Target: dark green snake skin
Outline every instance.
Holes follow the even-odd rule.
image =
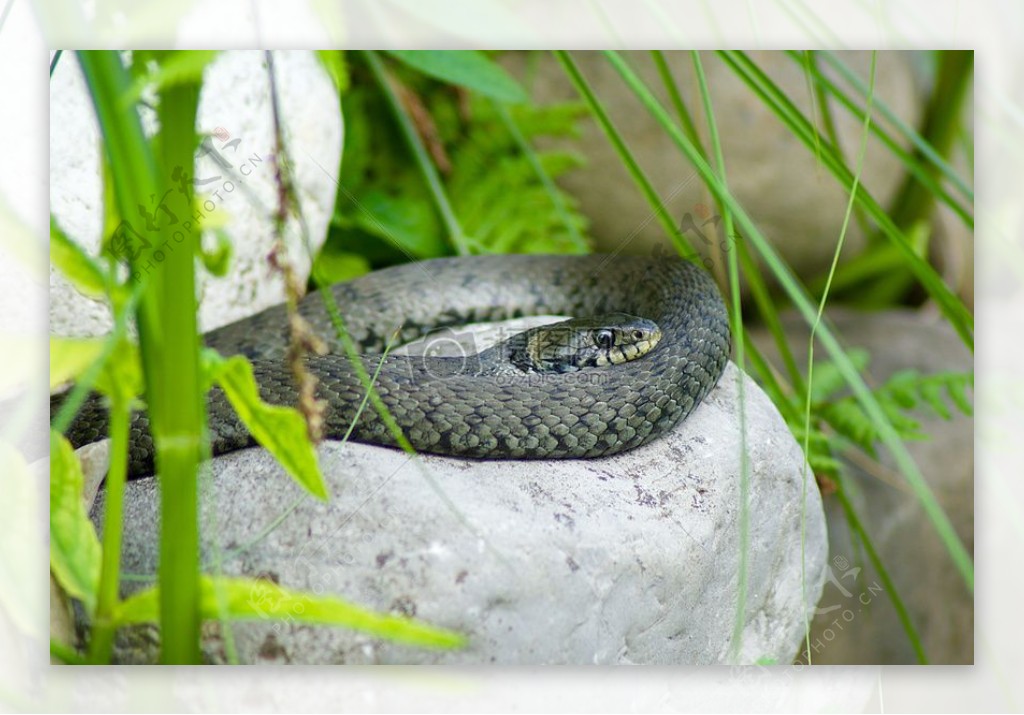
[[[648,443],[686,417],[718,381],[731,351],[727,314],[714,282],[705,272],[685,261],[635,257],[503,255],[437,259],[382,270],[332,288],[350,334],[362,350],[364,367],[372,376],[384,346],[399,324],[406,342],[439,328],[541,314],[584,316],[621,312],[652,319],[662,330],[662,340],[649,354],[628,363],[588,368],[565,374],[489,374],[485,360],[388,355],[375,387],[416,451],[476,458],[589,458],[618,453]],[[206,344],[226,355],[242,353],[251,359],[264,401],[294,406],[297,399],[292,377],[283,359],[289,334],[284,306],[277,306],[206,334]],[[331,345],[332,355],[309,357],[308,369],[319,378],[318,396],[329,403],[324,433],[329,438],[343,437],[365,395],[356,373],[339,347]],[[219,389],[212,390],[208,407],[212,452],[217,455],[255,444]],[[90,396],[67,432],[75,447],[106,437],[107,419],[102,400]],[[153,473],[153,446],[144,413],[132,419],[129,470],[132,477]],[[371,405],[366,407],[351,436],[355,441],[394,446],[394,439]],[[319,296],[313,293],[301,302],[300,311],[323,338],[335,333]]]

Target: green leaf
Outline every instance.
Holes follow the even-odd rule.
[[[101,557],[100,544],[83,502],[84,479],[79,462],[69,442],[57,432],[51,432],[50,483],[50,566],[52,573],[69,596],[81,600],[90,613],[95,608],[100,572]]]
[[[966,395],[966,391],[968,387],[973,388],[974,382],[973,377],[973,373],[962,376],[960,380],[949,380],[946,385],[948,397],[959,408],[964,415],[973,416],[973,408]]]
[[[233,245],[229,236],[223,228],[218,227],[210,229],[215,241],[215,246],[209,250],[204,250],[200,247],[199,255],[205,268],[213,275],[219,277],[225,276],[230,266],[230,261],[233,254]]]
[[[922,440],[928,437],[920,431],[921,423],[905,413],[915,409],[923,402],[944,419],[951,419],[952,412],[944,400],[944,396],[965,414],[971,414],[971,407],[965,396],[966,387],[974,382],[971,373],[944,372],[931,375],[923,375],[913,370],[904,370],[895,373],[880,387],[873,394],[900,438],[904,440]],[[819,413],[838,433],[859,445],[871,454],[875,454],[875,445],[882,438],[878,426],[853,398],[847,397],[820,407]]]
[[[338,50],[317,50],[315,53],[319,61],[327,73],[339,94],[343,93],[348,89],[349,83],[349,75],[342,51]]]
[[[77,378],[99,357],[103,350],[105,339],[75,339],[50,336],[49,340],[50,356],[50,362],[49,385],[51,390]]]
[[[277,620],[344,627],[363,632],[388,640],[426,647],[443,648],[457,648],[465,645],[466,637],[452,631],[434,627],[405,617],[377,613],[332,596],[321,596],[287,589],[266,580],[202,576],[200,583],[200,616],[207,620],[226,618],[241,620]],[[114,617],[119,626],[158,621],[159,597],[157,588],[148,588],[123,601],[115,611]]]
[[[98,376],[95,385],[97,389],[105,394],[113,396],[116,394],[126,400],[142,395],[144,387],[141,360],[138,346],[127,339],[123,338],[114,345],[111,356]]]
[[[471,50],[457,51],[425,51],[390,50],[386,52],[419,72],[448,83],[457,84],[499,101],[511,103],[525,102],[529,98],[521,86],[503,69],[480,52]]]
[[[422,259],[445,254],[445,243],[440,233],[433,209],[427,201],[415,200],[410,196],[394,197],[378,190],[369,190],[358,198],[359,208],[352,218],[356,226],[371,234],[379,237]]]
[[[102,355],[109,338],[66,338],[50,335],[50,390],[78,378]],[[120,339],[111,349],[111,359],[107,359],[95,382],[95,388],[107,395],[113,395],[115,391],[128,399],[142,394],[143,382],[138,347],[126,339]]]
[[[107,281],[105,272],[101,265],[65,234],[58,224],[55,217],[51,213],[50,220],[50,260],[81,293],[92,298],[98,298],[104,295]]]
[[[360,254],[331,250],[326,245],[316,258],[313,268],[314,273],[317,277],[316,281],[331,285],[338,282],[346,281],[365,274],[371,270],[370,264],[364,256]]]
[[[236,356],[224,359],[211,350],[203,351],[204,369],[224,391],[233,408],[254,438],[263,446],[268,449],[298,484],[318,498],[326,501],[329,497],[326,484],[320,471],[315,449],[309,439],[305,420],[299,412],[292,408],[267,404],[261,400],[251,365],[244,357]]]
[[[822,361],[814,363],[812,376],[813,380],[810,386],[812,404],[819,403],[831,397],[846,387],[845,379],[834,361]],[[869,353],[864,349],[851,348],[847,353],[851,362],[859,372],[864,372],[870,361]]]
[[[381,109],[382,102],[364,87],[355,86],[342,97],[342,113],[344,121],[344,130],[342,159],[339,180],[339,194],[356,191],[370,167],[377,168],[372,145],[377,138],[377,143],[394,149],[394,145],[379,137],[385,130],[381,122],[375,121],[377,112]],[[340,196],[336,204],[336,209],[346,203]]]
[[[490,101],[476,99],[470,106],[474,121],[452,152],[453,169],[448,182],[452,204],[468,234],[472,235],[484,250],[495,252],[584,252],[587,248],[585,236],[588,221],[579,210],[577,200],[552,181],[582,163],[580,157],[562,152],[536,152],[529,144],[529,139],[536,136],[570,136],[582,109],[578,104],[539,108],[523,107],[507,112]]]

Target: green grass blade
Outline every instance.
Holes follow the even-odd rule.
[[[863,125],[852,189],[847,204],[842,225],[826,283],[820,300],[816,317],[811,326],[808,342],[807,387],[804,409],[803,438],[803,450],[805,455],[810,454],[811,414],[812,395],[814,391],[814,344],[817,331],[821,324],[824,310],[828,300],[832,279],[836,271],[854,206],[864,159],[871,122],[871,113],[877,54],[872,52],[870,71],[870,90],[867,96],[867,109],[864,114]],[[809,465],[805,460],[803,482],[805,491],[809,473]],[[804,513],[802,509],[802,519],[801,542],[803,553],[803,530]],[[809,623],[806,630],[808,641],[808,658],[810,661],[809,636]]]
[[[511,75],[481,52],[469,50],[457,51],[431,50],[386,50],[389,55],[418,71],[447,83],[461,86],[503,103],[520,103],[529,100],[526,92]]]
[[[674,78],[662,51],[652,51],[651,54],[657,70],[668,93],[669,97],[682,125],[683,129],[696,147],[701,145],[700,137],[691,114],[682,98],[678,85]]]
[[[890,133],[876,123],[871,123],[871,131],[902,164],[909,173],[916,179],[935,197],[950,208],[969,228],[974,229],[974,220],[969,209],[956,200],[936,179],[925,165],[912,154],[904,149]],[[803,65],[809,73],[816,89],[833,97],[855,117],[863,123],[865,113],[865,109],[859,105],[812,62],[804,62]],[[832,146],[838,147],[834,125],[827,121],[826,126]],[[788,52],[789,57],[797,62],[804,53]],[[827,116],[827,102],[822,102],[823,114]],[[897,225],[907,226],[897,221]]]
[[[972,559],[890,421],[853,363],[826,322],[822,322],[818,336],[863,409],[878,426],[882,442],[892,454],[899,470],[907,481],[946,548],[955,566],[969,589],[973,592],[974,572]],[[809,325],[815,321],[816,310],[805,290],[741,206],[721,183],[711,168],[693,145],[673,122],[664,109],[643,83],[615,53],[609,53],[609,59],[627,84],[692,163],[712,191],[732,212],[745,237],[752,242],[786,293]]]
[[[974,193],[953,167],[946,162],[933,146],[883,102],[876,100],[878,110],[917,150],[929,160],[962,195],[969,203],[974,204]],[[821,51],[819,55],[863,96],[867,93],[863,82],[833,51]]]
[[[738,393],[740,434],[739,547],[738,583],[736,611],[730,649],[732,660],[736,661],[742,649],[742,636],[747,622],[746,601],[750,547],[749,525],[750,521],[750,467],[747,446],[747,430],[745,390],[745,374],[742,367],[745,363],[745,332],[742,328],[742,310],[738,263],[736,252],[731,250],[727,252],[732,324],[739,329],[733,330],[736,361],[741,368],[737,388]],[[728,186],[723,153],[706,78],[698,52],[692,51],[691,55],[699,87],[718,177],[723,187]],[[730,237],[735,235],[732,213],[728,206],[723,205],[724,236]]]
[[[867,191],[862,190],[856,193],[856,200],[884,234],[901,251],[907,265],[967,346],[973,351],[973,317],[960,299],[954,294],[937,273],[915,250],[910,241]],[[779,88],[742,52],[723,52],[719,54],[726,63],[779,117],[798,139],[812,149],[815,145],[815,134],[811,125]],[[852,190],[853,175],[830,143],[821,142],[821,155],[823,163],[848,193]]]
[[[362,52],[367,64],[389,104],[434,200],[436,206],[447,229],[453,247],[459,255],[469,255],[468,240],[456,216],[438,173],[411,119],[405,109],[395,87],[395,81],[376,52],[368,50]]]
[[[908,611],[879,555],[876,550],[868,532],[863,525],[844,489],[840,486],[836,493],[841,505],[852,534],[858,537],[870,561],[876,570],[893,605],[904,631],[910,641],[916,657],[920,664],[925,664],[929,662],[919,634],[913,623]]]
[[[654,211],[663,228],[681,254],[688,255],[697,255],[692,246],[668,213],[662,200],[641,168],[619,132],[567,51],[555,51],[554,54],[578,92],[584,99],[624,165]]]

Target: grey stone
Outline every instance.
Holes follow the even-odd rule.
[[[973,599],[919,502],[900,475],[886,450],[880,449],[881,464],[853,453],[847,461],[847,492],[919,634],[930,663],[966,664],[973,663]],[[896,664],[917,662],[912,646],[878,575],[851,534],[850,525],[835,494],[824,497],[831,553],[830,574],[811,632],[812,662],[826,664]],[[906,310],[864,313],[848,310],[835,310],[828,312],[848,348],[865,348],[870,354],[871,385],[880,385],[897,370],[913,368],[923,373],[973,370],[973,357],[949,325],[933,312]],[[968,551],[973,552],[974,517],[973,418],[953,410],[953,418],[947,421],[924,409],[913,413],[928,441],[908,441],[907,448]],[[793,317],[786,321],[787,338],[802,365],[806,354],[807,330]],[[776,354],[767,335],[754,335],[771,360]],[[827,359],[819,346],[815,359]]]
[[[458,651],[435,651],[391,644],[347,630],[290,623],[246,622],[232,626],[239,657],[244,662],[333,663],[640,663],[685,664],[793,660],[804,637],[805,616],[818,600],[825,575],[827,548],[820,496],[813,480],[805,484],[803,455],[773,405],[751,380],[745,380],[750,511],[746,598],[741,640],[734,659],[730,652],[737,606],[740,552],[738,370],[730,363],[718,387],[678,429],[643,448],[610,458],[573,461],[472,461],[427,455],[414,460],[399,451],[369,445],[326,442],[320,448],[321,465],[333,497],[325,504],[303,494],[263,449],[244,450],[215,459],[202,489],[203,561],[208,571],[219,548],[225,574],[267,578],[290,588],[332,594],[376,610],[408,615],[468,635],[469,647]],[[135,574],[155,574],[157,562],[158,491],[153,478],[131,483],[127,489],[123,570]],[[155,659],[154,629],[140,626],[121,638],[117,657],[130,663]],[[223,662],[223,634],[211,629],[204,646],[206,659]],[[143,584],[125,583],[126,593]],[[102,492],[95,515],[102,514]]]

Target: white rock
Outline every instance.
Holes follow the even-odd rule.
[[[479,461],[423,456],[419,465],[400,451],[360,444],[324,443],[319,455],[333,498],[325,504],[304,496],[263,449],[249,449],[216,459],[203,493],[203,559],[208,571],[218,544],[225,573],[269,578],[289,588],[334,594],[366,607],[404,614],[469,635],[467,650],[435,651],[391,644],[343,629],[268,622],[236,623],[233,628],[240,659],[247,662],[338,663],[639,663],[688,664],[729,662],[737,604],[740,552],[740,447],[736,369],[731,363],[720,383],[693,415],[673,432],[643,448],[611,458],[563,461]],[[744,624],[736,661],[792,661],[803,638],[804,618],[820,597],[827,559],[826,531],[819,493],[811,474],[805,483],[803,454],[768,398],[748,379],[745,384],[749,464],[749,541]],[[156,573],[158,497],[155,480],[145,479],[128,485],[123,570],[137,574]],[[154,659],[153,629],[138,629],[122,639],[118,657],[129,662]],[[204,644],[207,659],[223,661],[223,641],[213,637]]]
[[[212,209],[225,214],[225,229],[235,247],[232,269],[226,278],[214,278],[199,270],[200,328],[205,331],[285,300],[283,280],[272,275],[265,259],[274,241],[272,217],[278,199],[272,160],[275,149],[268,78],[263,51],[225,51],[205,71],[197,119],[198,132],[212,134],[212,146],[232,168],[219,167],[211,156],[200,156],[195,169],[197,192],[208,200],[206,212]],[[308,276],[310,257],[323,244],[334,203],[343,132],[339,101],[332,82],[311,51],[277,51],[274,57],[285,141],[293,164],[297,191],[311,245],[305,248],[297,222],[290,220],[285,231],[290,256],[301,280]],[[82,75],[73,55],[65,52],[51,80],[51,161],[50,184],[51,210],[66,233],[94,256],[99,250],[103,217],[98,126]],[[112,325],[109,307],[79,295],[52,266],[50,272],[50,333],[68,336],[91,336],[109,332]]]

